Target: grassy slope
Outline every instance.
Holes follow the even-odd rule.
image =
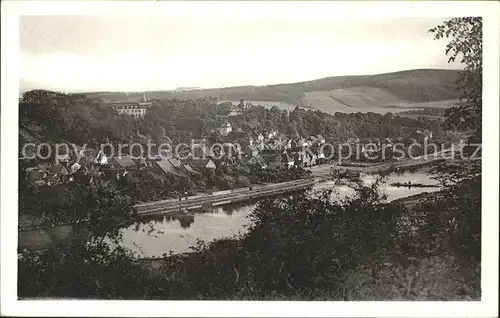
[[[359,86],[339,89],[319,91],[306,92],[303,101],[309,107],[333,114],[336,112],[375,112],[375,113],[398,112],[409,109],[436,108],[447,108],[457,102],[458,99],[423,102],[409,102],[398,97],[390,93],[386,90],[372,87]]]
[[[350,76],[330,77],[306,82],[298,83],[304,85],[307,91],[331,90],[333,89],[363,86],[374,87],[383,89],[401,99],[413,102],[454,99],[458,97],[457,93],[454,91],[453,84],[460,71],[454,70],[420,69],[374,75],[362,76]]]

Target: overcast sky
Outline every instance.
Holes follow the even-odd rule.
[[[40,88],[68,91],[86,91],[111,90],[130,91],[172,89],[179,87],[201,87],[205,88],[244,85],[260,85],[301,81],[330,76],[373,74],[419,68],[459,68],[459,65],[448,64],[444,52],[446,41],[435,41],[427,31],[445,19],[407,19],[343,20],[306,16],[300,18],[283,15],[271,17],[234,16],[206,14],[202,16],[74,16],[25,16],[20,18],[21,90]]]

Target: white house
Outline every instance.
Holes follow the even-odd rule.
[[[222,136],[226,136],[232,131],[232,127],[230,123],[227,120],[223,126],[219,128],[219,131]]]
[[[278,134],[278,131],[277,131],[273,129],[270,131],[265,133],[266,140],[267,139],[271,139],[275,138]]]

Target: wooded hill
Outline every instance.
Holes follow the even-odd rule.
[[[260,86],[243,86],[183,91],[156,91],[148,92],[148,97],[152,99],[171,99],[175,98],[184,99],[191,99],[213,97],[223,100],[273,101],[315,107],[314,100],[307,96],[309,92],[327,92],[340,89],[354,89],[353,92],[362,93],[361,99],[365,99],[368,106],[377,106],[382,102],[390,102],[394,105],[458,99],[459,95],[454,88],[454,83],[458,76],[460,70],[418,69],[376,75],[356,76],[337,76],[302,82],[284,84]],[[105,100],[121,100],[125,99],[136,100],[142,97],[142,92],[131,93],[117,92],[94,92],[86,95],[101,98]],[[380,95],[392,96],[388,100]],[[349,101],[339,101],[343,103],[349,105]],[[373,105],[373,100],[378,101]]]

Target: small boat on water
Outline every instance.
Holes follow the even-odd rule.
[[[390,186],[397,187],[406,187],[410,188],[414,187],[427,188],[431,188],[440,187],[437,185],[422,184],[418,183],[412,184],[411,182],[407,182],[401,183],[402,182],[398,182],[394,183],[391,183]]]

